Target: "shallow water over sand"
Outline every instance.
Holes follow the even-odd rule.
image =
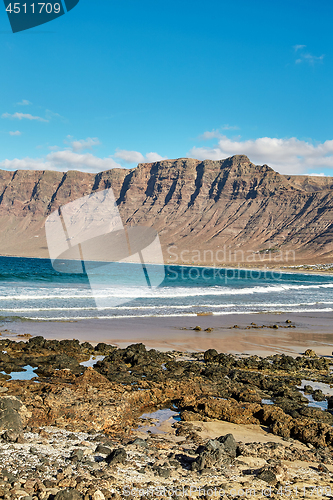
[[[310,348],[319,354],[332,357],[333,345],[333,313],[291,313],[287,314],[268,314],[232,315],[224,317],[207,316],[191,318],[134,318],[103,320],[86,320],[74,322],[44,322],[10,323],[10,331],[20,334],[42,335],[46,338],[53,339],[78,339],[82,341],[99,342],[104,342],[123,347],[135,343],[142,342],[149,348],[155,348],[160,350],[203,351],[213,348],[220,352],[239,353],[254,353],[265,356],[274,353],[284,353],[296,356]],[[279,324],[285,325],[286,320],[290,320],[295,327],[279,329],[267,328],[248,328],[254,321],[258,326]],[[201,325],[202,331],[192,330],[197,325]],[[240,327],[236,329],[232,328],[236,323]],[[204,330],[212,327],[212,331]]]

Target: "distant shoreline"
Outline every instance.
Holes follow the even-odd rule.
[[[295,268],[295,266],[287,267],[268,267],[263,261],[260,266],[260,263],[255,263],[255,265],[250,265],[246,266],[243,262],[239,263],[235,262],[233,266],[220,264],[217,266],[207,265],[201,262],[192,264],[177,262],[167,262],[165,263],[153,263],[153,265],[165,266],[194,267],[203,267],[209,269],[215,269],[234,270],[247,271],[274,272],[287,274],[290,273],[297,273],[307,275],[326,275],[333,276],[333,262],[332,265],[332,269],[324,269],[320,270],[316,269],[314,270],[306,268]],[[18,256],[0,254],[0,258],[15,258],[20,259],[43,260],[50,260],[50,258],[44,257]],[[301,264],[297,266],[315,266],[312,264]],[[136,262],[128,262],[126,263],[139,264]],[[324,266],[328,264],[314,264]],[[109,261],[97,261],[106,263]]]

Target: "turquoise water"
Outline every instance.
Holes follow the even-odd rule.
[[[165,280],[156,288],[144,285],[142,265],[116,263],[106,272],[105,267],[96,264],[92,275],[56,272],[48,259],[32,259],[0,257],[0,315],[9,319],[15,316],[38,320],[123,317],[168,316],[194,316],[198,313],[212,313],[218,316],[232,313],[271,312],[283,311],[290,312],[333,311],[333,276],[287,273],[282,274],[232,269],[227,270],[201,267],[159,266],[149,266],[149,275],[152,283],[158,282],[162,271]],[[96,308],[95,297],[98,304],[103,303],[103,308]],[[90,285],[93,281],[94,287],[92,292]]]
[[[22,367],[24,371],[16,372],[12,372],[10,373],[11,379],[8,380],[30,380],[35,377],[37,377],[36,373],[34,371],[38,368],[33,368],[32,366],[28,365]],[[0,373],[5,374],[7,374],[6,373],[2,371]]]

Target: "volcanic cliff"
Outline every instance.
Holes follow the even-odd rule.
[[[281,175],[267,165],[259,166],[253,164],[246,156],[239,155],[219,161],[187,159],[166,160],[149,164],[140,164],[134,169],[115,169],[95,174],[72,171],[65,173],[49,171],[21,171],[11,172],[0,170],[0,224],[1,232],[0,251],[1,255],[48,257],[44,226],[46,217],[60,206],[90,193],[112,187],[124,225],[138,225],[152,226],[158,231],[166,262],[201,263],[209,265],[269,261],[293,264],[294,262],[323,263],[333,261],[333,178]]]

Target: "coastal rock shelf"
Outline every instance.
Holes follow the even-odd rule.
[[[86,342],[46,340],[42,337],[33,337],[26,341],[0,340],[0,441],[0,498],[30,497],[36,500],[52,499],[99,500],[124,498],[126,488],[171,487],[202,488],[206,485],[223,488],[226,498],[233,497],[232,488],[279,488],[284,482],[304,489],[305,497],[314,498],[329,494],[328,490],[311,491],[309,487],[328,488],[331,480],[333,439],[333,423],[331,389],[333,382],[328,359],[317,356],[312,352],[296,357],[277,355],[266,357],[223,354],[211,349],[203,353],[163,352],[147,350],[143,344],[134,344],[122,350],[107,344],[92,345]],[[22,371],[28,365],[33,368],[36,375],[32,380],[10,380],[10,373]],[[328,409],[309,407],[309,395],[316,401],[326,402]],[[132,498],[147,498],[146,494],[133,491]],[[201,496],[198,489],[192,496]]]

